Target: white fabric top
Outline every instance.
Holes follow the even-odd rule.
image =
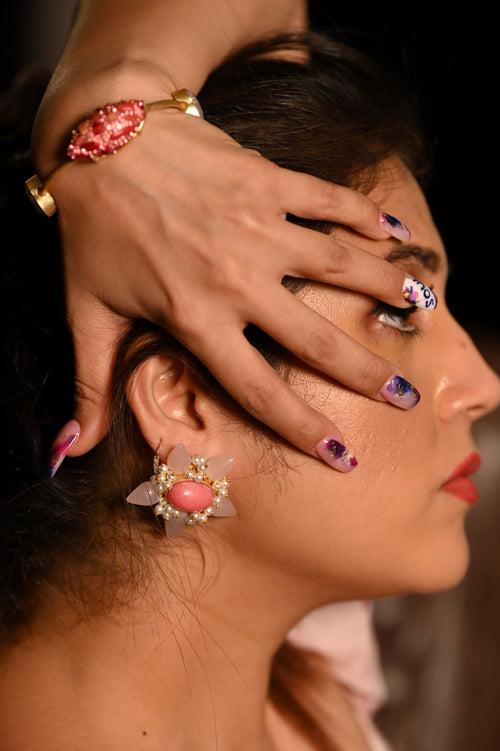
[[[347,602],[335,603],[318,608],[305,616],[287,635],[287,640],[297,645],[317,651],[326,658],[337,681],[344,686],[353,705],[360,725],[365,732],[371,751],[393,751],[374,723],[372,717],[376,710],[388,700],[388,692],[381,666],[378,644],[374,635],[372,619],[373,611],[373,600],[358,600]]]

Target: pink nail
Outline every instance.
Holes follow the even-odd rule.
[[[322,459],[333,468],[343,472],[350,472],[358,465],[358,461],[350,451],[346,447],[346,446],[334,438],[327,436],[319,441],[315,446],[315,450]]]
[[[411,235],[410,230],[398,218],[391,215],[384,211],[380,211],[380,223],[383,228],[393,236],[404,241],[410,239]]]
[[[80,434],[81,426],[77,420],[72,419],[65,424],[56,437],[52,445],[52,450],[51,457],[48,468],[48,477],[52,478],[57,471],[72,445],[76,442]]]
[[[421,397],[419,392],[416,387],[403,377],[397,374],[393,374],[384,384],[379,393],[388,401],[397,406],[404,409],[411,409],[417,405]]]

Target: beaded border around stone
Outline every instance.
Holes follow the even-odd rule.
[[[133,490],[127,498],[128,503],[153,506],[154,513],[165,520],[165,531],[170,537],[179,534],[186,525],[202,524],[207,522],[210,516],[236,516],[236,510],[228,496],[230,483],[225,474],[236,460],[230,456],[215,456],[208,459],[197,453],[190,455],[183,444],[178,444],[170,452],[165,463],[161,461],[158,452],[154,458],[154,474],[146,481]]]

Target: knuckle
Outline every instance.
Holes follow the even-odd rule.
[[[272,410],[272,406],[276,403],[276,388],[274,384],[265,380],[250,380],[245,382],[245,389],[241,394],[240,402],[244,409],[254,415],[265,420],[270,414]]]
[[[252,231],[259,227],[262,214],[262,207],[261,200],[264,184],[261,171],[246,165],[232,181],[230,189],[224,197],[224,201],[219,204],[216,211],[212,211],[208,228],[213,243],[228,244],[227,236],[236,238],[241,231],[245,232]]]
[[[199,352],[199,346],[202,342],[203,338],[200,331],[199,322],[195,315],[191,312],[186,315],[186,308],[176,309],[168,316],[168,328],[180,342],[196,352]]]
[[[311,331],[305,340],[298,354],[306,362],[315,367],[321,367],[325,360],[325,354],[332,350],[333,338],[329,331],[320,326]]]
[[[377,288],[384,299],[394,299],[396,304],[404,302],[401,291],[403,286],[403,280],[399,271],[386,261],[382,260],[380,266],[380,270],[377,282]]]
[[[334,245],[330,248],[328,248],[325,261],[324,270],[327,275],[338,276],[348,274],[352,269],[352,253],[347,249],[338,245]]]
[[[380,386],[384,380],[384,376],[387,371],[387,361],[379,358],[373,355],[369,355],[362,360],[358,367],[358,377],[360,382],[368,393],[374,394],[379,391]]]
[[[96,406],[101,406],[105,398],[105,394],[88,382],[84,381],[77,377],[75,380],[75,387],[76,399],[80,402],[89,402]]]
[[[243,173],[245,177],[242,186],[246,189],[244,195],[251,194],[253,202],[257,201],[259,208],[259,213],[261,213],[262,199],[269,200],[269,193],[274,196],[279,188],[280,182],[280,167],[259,154],[259,158],[255,157],[246,163]]]
[[[245,148],[240,155],[240,159],[236,164],[236,174],[239,176],[242,170],[246,176],[248,170],[249,175],[252,176],[262,175],[262,170],[269,166],[270,167],[275,166],[273,162],[268,161],[257,149]]]
[[[338,204],[339,200],[339,192],[335,184],[327,181],[324,181],[318,191],[318,195],[320,206],[324,206],[326,209],[330,209]]]
[[[356,193],[357,205],[356,210],[362,222],[370,222],[374,220],[378,220],[378,211],[374,202],[364,194],[360,193]]]
[[[365,252],[359,259],[359,263],[364,263],[366,266],[366,272],[370,279],[370,283],[373,288],[371,291],[377,299],[398,305],[398,299],[402,304],[403,300],[401,292],[402,284],[399,280],[400,276],[399,270],[384,259],[376,257],[369,252]]]
[[[187,340],[194,345],[197,340],[197,336],[200,330],[200,321],[203,320],[200,316],[197,306],[188,291],[181,289],[182,285],[176,285],[176,288],[169,287],[164,289],[164,303],[158,316],[161,321],[163,326],[183,341]]]
[[[263,156],[258,150],[250,148],[245,148],[245,154],[255,158],[259,158],[263,160],[265,160]]]

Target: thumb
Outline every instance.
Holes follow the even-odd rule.
[[[63,426],[53,441],[48,470],[49,477],[53,477],[65,457],[82,455],[93,448],[105,435],[108,429],[108,409],[111,390],[111,378],[117,341],[123,334],[130,323],[129,319],[118,315],[97,299],[86,294],[74,293],[68,300],[67,318],[72,333],[75,356],[75,410],[72,419]]]

